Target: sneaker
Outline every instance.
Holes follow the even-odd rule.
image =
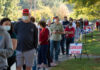
[[[40,68],[43,68],[43,62],[40,66]]]
[[[50,62],[51,67],[56,67],[58,65],[52,62],[51,64]]]
[[[38,70],[40,70],[41,69],[41,65],[37,65]]]
[[[47,65],[43,63],[39,66],[42,68],[47,68]]]

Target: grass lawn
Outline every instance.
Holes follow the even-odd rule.
[[[96,60],[92,59],[88,60],[89,59],[81,59],[83,60],[77,59],[78,60],[73,59],[71,60],[70,60],[63,62],[59,65],[58,66],[51,69],[52,70],[100,70],[100,60]]]
[[[74,60],[76,59],[70,59],[72,60],[65,61],[60,64],[56,67],[55,67],[50,70],[100,70],[100,59],[93,59],[87,60],[89,59],[85,59],[79,60],[81,59]],[[93,34],[94,34],[92,39],[90,38],[85,39],[87,40],[87,44],[86,42],[85,45],[83,47],[83,52],[85,52],[84,47],[87,47],[88,54],[97,55],[99,55],[100,57],[100,32],[95,31]]]
[[[89,54],[96,55],[100,55],[100,32],[95,31],[93,34],[93,38],[91,39],[92,38],[88,38],[86,39],[87,43],[83,46],[83,52],[85,52],[84,47],[87,47],[87,50]]]

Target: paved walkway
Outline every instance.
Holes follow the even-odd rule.
[[[65,55],[60,55],[59,58],[60,63],[61,62],[66,61],[72,59],[74,59],[74,56],[71,56],[69,57]],[[89,58],[100,58],[100,56],[89,55]],[[16,70],[16,64],[12,66],[11,69],[12,70]],[[82,58],[88,58],[87,55],[82,55]],[[51,70],[51,66],[50,68],[44,70]],[[80,56],[77,56],[77,58],[80,58]],[[39,69],[42,70],[44,69]]]
[[[74,59],[74,56],[71,56],[69,57],[65,55],[61,55],[60,54],[59,59],[60,62],[72,59]],[[82,58],[87,58],[91,59],[89,58],[100,58],[100,56],[88,55],[89,56],[87,57],[87,55],[82,55]],[[77,54],[77,58],[80,58],[79,54],[78,56]],[[48,70],[51,70],[51,68],[48,68]]]

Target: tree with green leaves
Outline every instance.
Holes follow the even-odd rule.
[[[74,10],[73,8],[74,12],[73,16],[74,14],[76,18],[79,18],[83,16],[84,17],[85,17],[90,20],[99,19],[100,19],[100,0],[67,0],[68,4],[74,5],[73,6]]]
[[[4,5],[6,2],[6,0],[0,0],[0,18],[2,18],[3,13],[5,6]]]
[[[0,0],[0,18],[7,17],[8,17],[13,20],[16,20],[18,17],[19,14],[20,16],[19,11],[21,7],[18,5],[20,1],[21,0]]]

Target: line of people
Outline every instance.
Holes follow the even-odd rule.
[[[97,31],[99,31],[100,33],[100,20],[98,20],[96,21],[96,25]]]
[[[42,68],[46,68],[51,66],[55,67],[58,63],[59,65],[59,56],[61,51],[63,55],[65,55],[69,56],[69,49],[70,43],[72,43],[76,42],[80,39],[80,35],[82,31],[84,25],[88,26],[87,25],[89,24],[87,20],[84,24],[83,20],[84,19],[74,20],[71,18],[68,20],[67,16],[64,17],[64,21],[60,21],[59,17],[57,16],[53,18],[53,22],[49,19],[47,22],[43,19],[41,19],[37,25],[35,22],[35,18],[33,17],[31,17],[31,15],[29,11],[29,9],[24,9],[22,15],[23,15],[22,19],[19,20],[14,26],[11,24],[11,20],[8,18],[3,18],[0,22],[0,70],[10,70],[10,68],[15,61],[17,65],[17,70],[22,70],[24,64],[25,66],[25,70],[32,70],[33,66],[34,66],[34,60],[38,62],[36,63],[35,64],[39,69]],[[36,60],[33,58],[37,57],[37,59]],[[38,53],[38,56],[36,56],[36,53]],[[8,59],[8,64],[7,62]]]

